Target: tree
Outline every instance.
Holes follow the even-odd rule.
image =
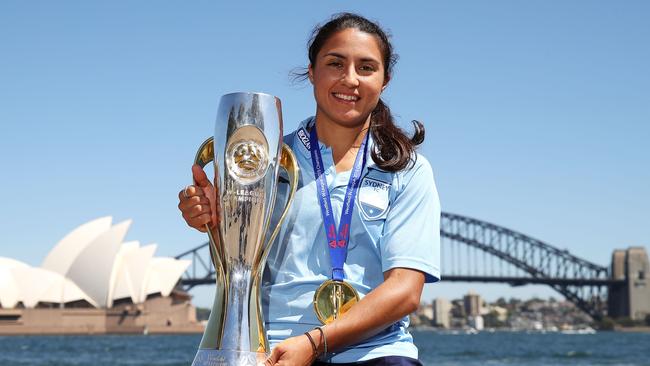
[[[595,324],[598,330],[614,330],[616,324],[612,318],[608,317],[603,317],[600,321]]]
[[[631,318],[629,317],[621,317],[623,318],[618,318],[617,321],[618,324],[624,327],[633,327],[638,324]]]
[[[501,307],[506,308],[507,306],[507,302],[504,297],[499,297],[496,301],[496,305],[500,306]]]

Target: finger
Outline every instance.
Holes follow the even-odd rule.
[[[210,223],[211,219],[210,215],[208,214],[204,214],[190,219],[186,219],[187,224],[191,227],[203,232],[206,232],[205,228],[206,224]]]
[[[189,186],[188,186],[186,187],[185,187],[179,191],[178,196],[179,200],[182,201],[186,200],[188,196],[187,189],[188,191]]]
[[[195,183],[200,187],[204,188],[208,187],[212,185],[209,180],[205,172],[200,166],[196,164],[192,166],[192,172]]]
[[[275,362],[271,360],[270,356],[269,358],[266,359],[264,363],[264,366],[274,366]]]
[[[183,218],[188,222],[199,217],[203,215],[207,215],[208,219],[206,223],[211,224],[213,220],[212,213],[208,205],[199,205],[195,206],[189,207],[181,210]]]
[[[279,356],[279,352],[277,348],[277,347],[273,349],[271,353],[267,359],[265,363],[265,365],[271,366],[275,365],[277,361]]]
[[[197,205],[208,205],[212,206],[210,200],[205,196],[196,195],[188,198],[182,198],[178,205],[178,208],[183,212],[190,210],[193,207]]]
[[[186,202],[191,198],[195,196],[205,196],[203,190],[198,188],[198,187],[191,185],[190,185],[182,189],[178,194],[179,200],[182,204]]]
[[[204,205],[210,205],[211,203],[209,199],[204,195],[196,195],[191,197],[187,200],[188,204],[195,205],[199,204]]]
[[[199,205],[201,204],[191,207],[188,211],[188,217],[191,219],[200,216],[204,214],[208,214],[210,217],[209,223],[212,219],[212,212],[210,208],[210,205]]]
[[[205,194],[203,190],[199,187],[195,185],[190,185],[186,187],[185,192],[187,196],[187,197],[200,196],[204,196]]]

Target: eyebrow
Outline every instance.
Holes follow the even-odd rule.
[[[329,52],[322,56],[332,56],[343,59],[347,59],[347,57],[341,54],[334,52]],[[361,61],[364,62],[370,62],[379,63],[379,61],[373,58],[364,57],[366,58],[361,58]]]

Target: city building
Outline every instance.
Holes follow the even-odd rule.
[[[156,244],[140,246],[139,242],[123,242],[132,221],[126,221],[112,226],[112,217],[103,217],[80,226],[61,239],[48,254],[40,267],[32,267],[14,259],[0,257],[0,334],[39,334],[122,333],[145,332],[159,333],[178,332],[202,332],[202,327],[196,320],[195,309],[191,304],[189,295],[175,287],[191,261],[171,258],[154,257]]]
[[[434,317],[434,313],[432,304],[422,304],[418,310],[419,315],[430,322],[433,321]]]
[[[465,313],[468,316],[476,316],[481,314],[481,309],[482,303],[480,295],[477,294],[472,291],[471,290],[468,294],[463,297],[463,301],[464,305]]]
[[[452,306],[451,302],[443,298],[436,298],[433,302],[433,322],[435,326],[445,328],[450,328],[451,324],[451,318]]]
[[[497,321],[504,322],[507,320],[508,312],[509,311],[505,308],[497,305],[490,305],[488,308],[488,314],[492,314]]]

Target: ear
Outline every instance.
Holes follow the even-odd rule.
[[[309,64],[308,69],[308,76],[309,80],[313,85],[313,69],[311,64]]]
[[[387,76],[384,82],[381,91],[382,89],[382,92],[386,89],[388,85],[390,80],[390,76]]]

